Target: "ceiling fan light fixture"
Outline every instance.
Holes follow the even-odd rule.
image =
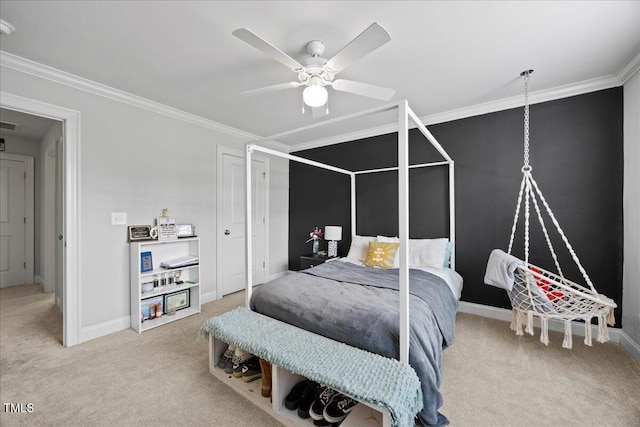
[[[309,86],[304,89],[303,94],[303,100],[306,105],[310,107],[318,107],[322,106],[326,104],[328,99],[328,92],[326,88],[321,85],[315,84]]]

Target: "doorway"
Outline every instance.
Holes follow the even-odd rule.
[[[63,179],[64,184],[62,188],[60,200],[61,224],[62,232],[59,236],[59,241],[61,261],[61,302],[63,314],[63,337],[62,341],[64,346],[72,346],[80,343],[79,299],[78,282],[80,265],[79,260],[79,243],[80,239],[78,227],[79,217],[79,154],[80,112],[4,92],[0,92],[0,107],[19,112],[47,118],[62,122],[63,137],[59,146],[59,161],[62,165],[60,175]]]

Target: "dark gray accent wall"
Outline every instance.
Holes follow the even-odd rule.
[[[536,181],[598,291],[614,299],[618,305],[615,318],[621,319],[623,247],[623,88],[619,87],[530,106],[531,163]],[[523,108],[518,108],[429,126],[430,130],[455,161],[457,270],[465,280],[461,300],[499,307],[510,308],[505,291],[482,284],[489,252],[495,248],[507,249],[522,174],[523,156]],[[290,168],[290,216],[289,247],[290,269],[298,270],[299,254],[311,252],[311,243],[304,243],[314,226],[342,225],[344,238],[339,244],[339,255],[346,256],[350,243],[350,182],[348,177],[291,161]],[[410,233],[413,238],[448,237],[448,169],[444,166],[410,171]],[[397,235],[397,175],[394,171],[362,176],[357,179],[358,235]],[[297,155],[353,170],[362,170],[397,165],[397,134],[389,134],[371,138],[297,152]],[[531,263],[556,271],[537,219],[532,215],[531,244]],[[565,276],[580,283],[584,282],[550,219],[544,216]],[[411,164],[442,160],[419,132],[413,129],[410,133],[410,160]],[[514,254],[523,258],[523,222],[521,213]]]

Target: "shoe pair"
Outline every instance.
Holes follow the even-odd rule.
[[[236,349],[236,359],[234,359],[232,376],[237,378],[241,378],[245,382],[251,382],[262,377],[262,373],[259,358],[247,353],[238,357]]]
[[[236,347],[230,344],[218,362],[217,367],[226,371],[224,372],[231,374],[233,371],[233,362],[232,360],[235,354]]]
[[[238,378],[242,377],[242,368],[244,364],[254,357],[253,355],[236,347],[232,359],[232,365],[231,372],[228,372],[226,368],[224,372],[231,373],[234,377]]]
[[[327,387],[323,387],[318,390],[317,398],[314,401],[309,410],[309,415],[314,421],[314,425],[322,426],[339,424],[343,421],[356,405],[357,401],[337,391]]]
[[[314,381],[304,380],[295,384],[285,399],[285,407],[292,410],[297,408],[298,416],[305,419],[311,417],[314,421],[314,425],[323,426],[341,423],[357,403],[355,400],[327,387],[323,387]]]
[[[298,416],[305,419],[309,418],[309,410],[313,402],[317,396],[317,389],[320,387],[318,383],[306,379],[299,382],[294,385],[285,399],[285,408],[292,410],[297,410]]]

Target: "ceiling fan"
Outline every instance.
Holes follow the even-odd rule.
[[[258,95],[302,86],[306,86],[303,92],[303,100],[306,105],[312,108],[312,113],[314,117],[328,114],[328,93],[325,86],[329,86],[336,90],[387,101],[393,97],[396,91],[392,89],[365,83],[343,79],[335,79],[336,74],[366,55],[391,40],[387,31],[377,23],[373,23],[331,58],[327,60],[321,56],[325,49],[323,42],[315,40],[308,43],[306,48],[311,57],[303,59],[302,64],[248,29],[242,28],[235,30],[232,34],[257,49],[289,68],[297,74],[297,81],[292,81],[241,92],[242,95]]]

